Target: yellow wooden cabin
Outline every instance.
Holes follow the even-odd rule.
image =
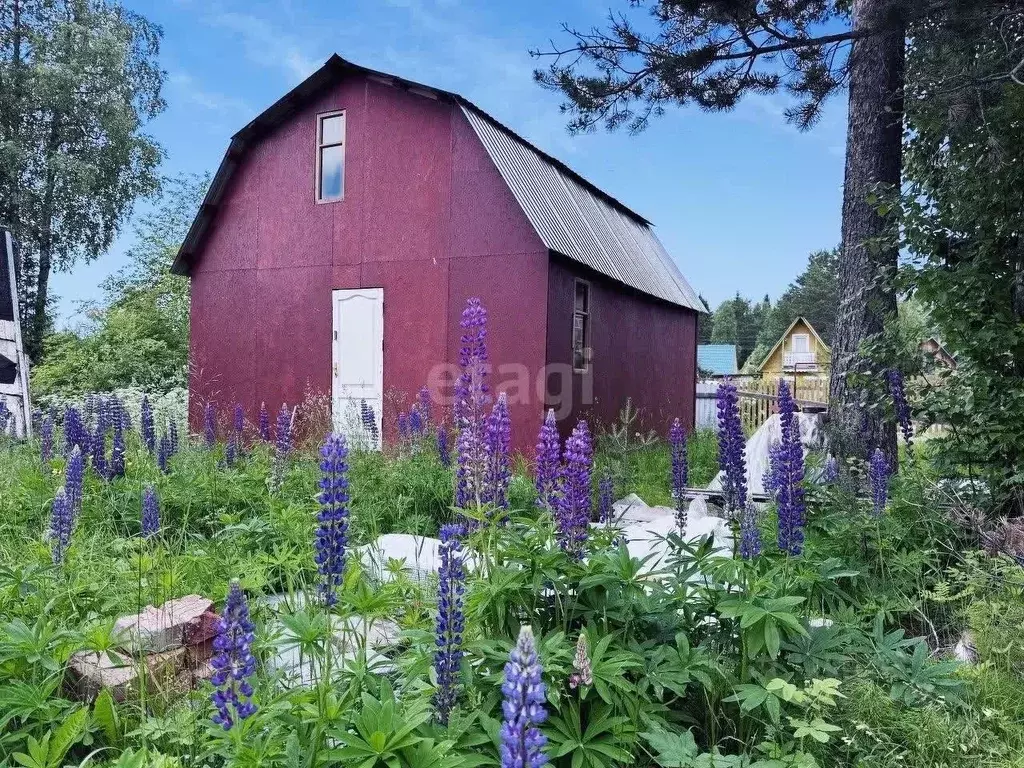
[[[830,364],[830,349],[806,318],[799,316],[791,324],[766,357],[757,370],[764,378],[791,377],[808,378],[828,376]]]

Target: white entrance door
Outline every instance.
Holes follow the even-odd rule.
[[[333,418],[335,429],[344,434],[351,440],[376,448],[380,447],[381,421],[383,398],[383,288],[378,288],[333,290],[333,367],[332,374]],[[365,416],[372,408],[373,426],[369,426]]]

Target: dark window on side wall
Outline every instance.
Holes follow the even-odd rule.
[[[574,287],[574,302],[572,338],[573,369],[584,373],[589,369],[590,359],[590,314],[591,310],[590,299],[590,284],[576,279]]]
[[[341,200],[344,196],[344,183],[345,115],[343,111],[317,115],[316,201],[318,202],[329,202]]]

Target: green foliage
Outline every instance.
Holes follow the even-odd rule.
[[[993,764],[1024,746],[1024,684],[1017,670],[1021,567],[1007,559],[950,556],[962,547],[955,527],[934,519],[936,488],[925,465],[904,466],[882,519],[870,517],[867,502],[847,487],[810,488],[807,551],[798,559],[771,550],[752,563],[718,555],[708,541],[685,543],[670,534],[666,561],[634,559],[615,531],[594,529],[584,561],[571,560],[555,543],[551,518],[535,509],[524,461],[517,465],[515,502],[507,525],[484,521],[465,544],[475,563],[467,586],[463,660],[457,705],[446,728],[432,719],[435,585],[415,582],[399,563],[386,564],[386,580],[375,579],[352,554],[333,614],[302,598],[315,584],[312,542],[316,511],[317,458],[309,449],[299,450],[284,472],[281,490],[269,494],[270,448],[253,444],[232,468],[222,465],[222,450],[186,445],[165,476],[130,432],[127,476],[107,484],[88,471],[81,513],[65,565],[53,567],[44,538],[50,501],[62,478],[63,460],[42,467],[34,445],[13,444],[0,455],[0,761],[28,768],[50,768],[87,761],[123,766],[221,765],[320,768],[343,763],[368,768],[467,768],[499,765],[502,671],[521,624],[533,627],[548,689],[547,752],[554,768],[618,768],[622,765],[784,767],[885,765],[884,756],[897,755],[908,766]],[[144,604],[195,592],[222,599],[233,577],[248,591],[257,629],[256,714],[228,734],[209,723],[207,683],[192,691],[161,691],[119,702],[107,691],[86,706],[70,698],[68,659],[78,650],[117,654],[112,621]],[[451,517],[452,475],[426,446],[394,455],[354,449],[350,455],[352,549],[390,531],[432,533]],[[628,467],[620,493],[638,492],[653,503],[669,500],[667,447],[661,439],[618,429],[603,436],[597,462]],[[352,617],[397,623],[402,637],[380,655],[358,648],[343,658],[333,626]],[[970,669],[936,656],[932,636],[949,636],[967,625],[975,634],[983,665]],[[138,537],[142,487],[154,482],[162,505],[163,533],[144,547]],[[702,482],[715,471],[714,436],[699,433],[690,439],[690,474]],[[268,662],[289,651],[308,661],[313,683],[289,687]],[[577,638],[588,638],[589,681],[570,686]],[[259,597],[284,594],[286,605],[272,612]]]
[[[941,339],[957,357],[957,370],[934,373],[921,383],[920,410],[925,422],[948,425],[948,436],[939,455],[947,473],[961,471],[990,483],[994,510],[1020,514],[1024,497],[1024,422],[1017,416],[1024,411],[1024,261],[1021,256],[1020,233],[1024,224],[1024,148],[1019,140],[1024,101],[1021,87],[1001,74],[1013,69],[1024,56],[1019,10],[971,24],[954,24],[944,15],[915,29],[908,56],[908,120],[904,170],[906,185],[900,202],[883,197],[881,205],[901,207],[901,246],[909,254],[896,283],[924,306]]]
[[[186,386],[189,330],[189,289],[187,281],[168,272],[173,256],[207,187],[206,178],[183,176],[166,180],[151,212],[141,217],[135,228],[135,243],[128,253],[129,265],[105,281],[103,303],[82,308],[88,320],[81,328],[53,333],[45,338],[45,359],[32,369],[32,386],[40,395],[70,398],[90,392],[102,392],[135,386],[151,392],[163,392]]]
[[[20,244],[23,331],[29,356],[38,361],[49,322],[48,280],[52,269],[67,270],[79,260],[91,261],[109,248],[137,198],[154,192],[158,185],[156,170],[163,153],[142,128],[164,109],[161,91],[165,75],[158,62],[161,29],[113,0],[91,2],[23,0],[12,7],[9,2],[0,16],[0,148],[0,220],[11,226]]]

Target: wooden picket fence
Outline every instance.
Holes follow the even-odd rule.
[[[778,379],[734,378],[733,382],[738,388],[741,416],[744,428],[748,434],[755,430],[777,411]],[[793,379],[787,379],[794,390],[794,397],[800,409],[821,411],[827,409],[828,397],[828,380],[804,377],[794,384]],[[721,380],[708,380],[697,383],[696,424],[697,428],[713,428],[717,426],[717,390]]]

